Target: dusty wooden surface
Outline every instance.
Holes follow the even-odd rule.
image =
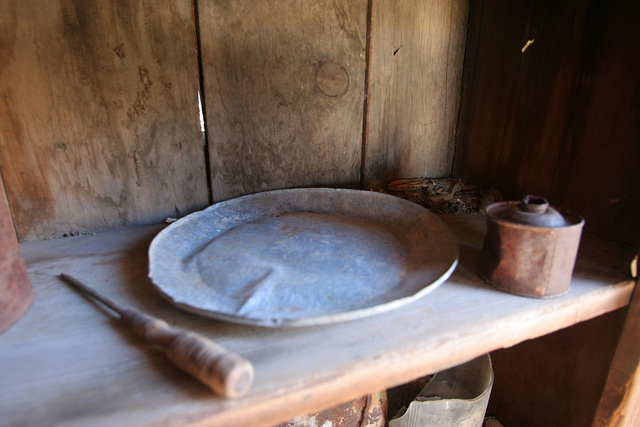
[[[200,0],[199,16],[208,136],[210,148],[213,198],[217,200],[268,189],[325,184],[359,185],[363,116],[367,1],[328,0],[321,2],[292,1],[286,2],[258,2],[250,1],[218,2],[211,0]]]
[[[452,277],[429,296],[399,310],[360,320],[333,325],[292,329],[271,329],[229,324],[206,319],[178,310],[154,293],[147,277],[147,246],[159,229],[146,227],[102,234],[22,244],[22,250],[38,297],[25,317],[0,337],[0,425],[157,425],[162,422],[174,425],[258,426],[272,425],[302,414],[316,411],[450,367],[502,347],[507,347],[563,328],[627,305],[634,285],[628,277],[628,263],[633,254],[615,245],[584,238],[570,293],[557,299],[541,300],[509,295],[488,286],[476,276],[476,266],[484,234],[484,217],[463,215],[444,217],[461,240],[461,262]],[[73,274],[124,306],[131,306],[168,321],[171,325],[199,332],[252,361],[256,370],[254,387],[240,400],[222,400],[168,363],[160,352],[140,345],[130,334],[54,276],[62,272]]]
[[[34,240],[80,232],[94,232],[127,224],[153,223],[167,217],[180,215],[205,205],[208,201],[203,150],[198,111],[198,82],[191,0],[128,3],[104,1],[82,2],[56,0],[47,2],[31,1],[4,1],[0,3],[0,142],[0,163],[10,204],[20,240]]]
[[[468,1],[399,2],[392,0],[374,0],[372,4],[371,29],[371,53],[369,73],[367,128],[364,173],[365,187],[378,187],[400,177],[441,177],[450,175],[453,159],[460,94],[468,15]]]
[[[637,98],[640,82],[637,71],[640,66],[638,23],[640,19],[640,3],[634,0],[557,2],[556,1],[472,1],[464,73],[459,135],[454,172],[477,185],[499,188],[508,199],[520,198],[529,193],[549,198],[551,203],[580,213],[586,220],[586,227],[636,245],[640,244],[640,224],[636,214],[640,209],[640,133]]]

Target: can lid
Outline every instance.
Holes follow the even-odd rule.
[[[490,215],[500,219],[520,224],[551,228],[567,226],[569,223],[562,214],[549,205],[548,201],[544,198],[530,195],[526,195],[520,203],[499,203],[489,207],[487,211]]]

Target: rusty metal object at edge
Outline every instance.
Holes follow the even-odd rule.
[[[35,293],[29,279],[23,259],[20,251],[2,181],[0,177],[0,334],[9,329],[13,324],[19,320],[31,305],[35,297]]]

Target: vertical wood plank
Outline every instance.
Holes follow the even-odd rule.
[[[28,0],[19,2],[3,1],[0,5],[0,161],[19,238],[24,241],[60,236],[65,233],[94,231],[129,224],[152,223],[168,216],[176,216],[207,205],[206,177],[198,110],[198,78],[191,4],[190,0],[129,2],[103,0],[88,2],[69,0],[40,1]]]
[[[640,32],[638,28],[640,21],[640,2],[633,0],[613,0],[605,2],[594,1],[588,53],[585,57],[583,67],[576,84],[578,88],[571,117],[566,129],[550,196],[584,216],[590,228],[600,233],[640,247],[640,156],[640,57]]]
[[[392,0],[373,0],[372,16],[370,74],[368,93],[368,130],[364,179],[366,187],[378,187],[400,177],[441,177],[450,175],[453,162],[455,132],[458,115],[469,4],[468,0],[417,2],[403,2]]]
[[[530,427],[541,426],[589,426],[593,420],[620,334],[627,310],[621,309],[540,338],[522,343],[514,347],[491,353],[495,378],[488,409],[506,426]]]
[[[636,287],[618,345],[607,378],[603,392],[597,408],[592,427],[605,427],[609,426],[624,427],[640,426],[640,293]]]
[[[243,194],[283,187],[347,184],[359,184],[364,86],[367,1],[328,0],[322,1],[274,1],[264,2],[199,0],[199,8],[203,72],[213,192],[214,200],[220,200]]]
[[[553,181],[558,156],[561,149],[564,127],[570,111],[573,98],[573,81],[579,69],[586,46],[589,22],[589,12],[582,1],[556,2],[550,0],[540,1],[487,1],[474,2],[471,10],[469,47],[467,54],[461,123],[460,142],[457,148],[455,171],[470,180],[498,188],[511,197],[526,192],[547,196]],[[522,51],[531,39],[532,43]]]

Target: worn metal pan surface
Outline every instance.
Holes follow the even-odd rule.
[[[150,247],[150,276],[156,289],[178,307],[203,315],[232,322],[265,326],[304,326],[356,319],[399,307],[425,295],[447,279],[456,267],[459,253],[458,240],[442,220],[421,206],[393,196],[374,192],[339,189],[289,189],[254,194],[218,203],[173,223],[156,236]]]

